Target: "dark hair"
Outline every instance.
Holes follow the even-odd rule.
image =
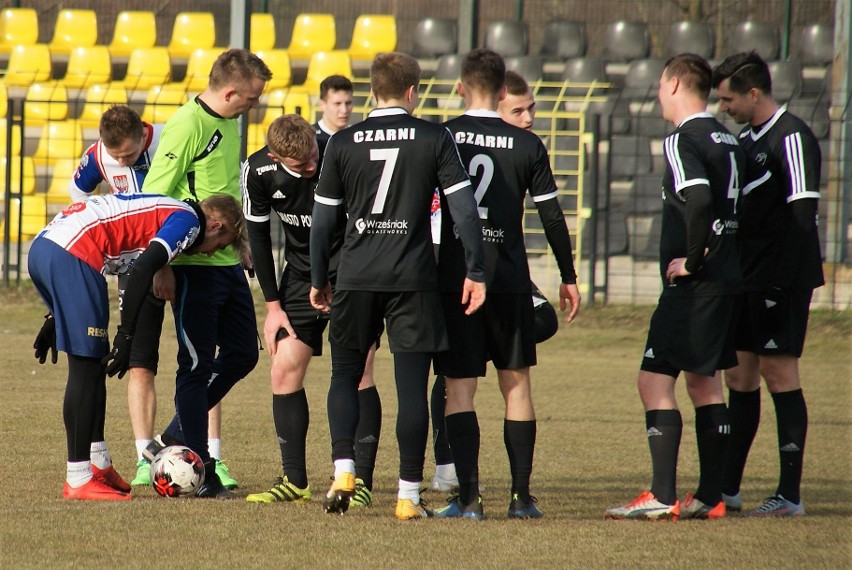
[[[235,48],[224,51],[217,59],[212,66],[209,76],[209,86],[214,89],[230,86],[236,87],[249,82],[257,78],[268,82],[272,77],[272,73],[266,64],[257,56],[248,50]]]
[[[461,65],[461,81],[464,85],[473,89],[486,91],[490,93],[498,93],[505,83],[506,70],[503,58],[496,52],[488,48],[476,48],[468,53],[464,58]]]
[[[505,83],[508,93],[508,94],[518,96],[526,94],[530,90],[529,85],[522,75],[512,70],[506,70],[505,75]]]
[[[767,64],[756,51],[738,53],[728,57],[713,70],[712,85],[715,89],[724,79],[729,79],[729,87],[734,93],[745,94],[753,88],[757,89],[768,95],[772,93],[771,75]]]
[[[125,105],[115,105],[106,110],[101,117],[99,125],[99,135],[105,146],[114,149],[122,145],[125,140],[130,139],[137,141],[141,140],[143,133],[143,124],[139,115],[136,111]]]
[[[320,84],[320,99],[325,100],[328,93],[328,91],[345,91],[351,94],[353,91],[353,85],[349,78],[341,75],[332,75],[325,78]]]
[[[419,88],[421,69],[416,59],[409,55],[399,52],[391,52],[377,55],[371,65],[370,78],[371,88],[376,99],[386,100],[402,98],[407,88],[412,86]]]
[[[708,62],[702,57],[695,54],[685,53],[670,58],[665,64],[664,77],[677,77],[686,88],[706,101],[709,97],[711,86],[712,71]]]

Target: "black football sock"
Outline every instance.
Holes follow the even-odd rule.
[[[453,454],[447,436],[445,420],[446,392],[445,380],[444,376],[437,375],[432,389],[430,406],[432,423],[433,445],[434,456],[436,465],[445,465],[453,463]]]
[[[81,357],[68,354],[69,365],[67,382],[63,405],[63,418],[66,432],[68,461],[73,462],[90,461],[91,444],[97,415],[97,397],[98,391],[105,382],[105,373],[99,359]]]
[[[678,454],[683,425],[680,410],[652,410],[646,412],[646,428],[652,463],[653,475],[651,491],[659,502],[672,506],[676,500],[676,479]]]
[[[793,391],[771,394],[776,411],[778,440],[780,461],[780,479],[776,494],[794,503],[800,503],[800,487],[802,475],[804,450],[808,425],[808,417],[806,405],[801,388]]]
[[[535,420],[529,421],[516,421],[504,419],[504,443],[508,454],[512,479],[512,495],[517,494],[520,500],[528,502],[530,495],[529,487],[532,469],[537,427]]]
[[[372,386],[358,391],[360,414],[355,443],[355,461],[356,477],[362,479],[366,487],[371,490],[373,486],[373,475],[381,431],[382,415],[381,399],[376,387]]]
[[[761,408],[760,389],[750,392],[744,392],[729,390],[729,399],[728,414],[731,430],[724,466],[722,482],[722,492],[727,495],[733,496],[739,493],[745,467],[750,448],[757,433],[759,425]]]
[[[327,412],[332,443],[332,459],[350,459],[354,461],[354,442],[360,415],[360,404],[358,394],[358,387],[365,368],[367,353],[345,347],[331,341],[332,375],[327,398]]]
[[[480,430],[475,410],[448,415],[445,419],[447,435],[454,452],[455,465],[459,483],[459,498],[462,505],[470,505],[479,495],[479,471]]]
[[[423,480],[423,468],[428,437],[429,425],[427,394],[431,356],[425,353],[416,353],[396,352],[394,356],[394,371],[396,380],[398,408],[396,427],[396,432],[400,453],[399,478],[404,481],[419,482]]]
[[[306,440],[309,424],[309,409],[305,389],[293,393],[281,395],[273,394],[273,417],[281,453],[283,470],[289,481],[301,489],[307,488],[308,484],[305,453],[306,447]]]
[[[699,459],[700,474],[698,488],[694,496],[706,505],[713,507],[722,501],[721,479],[722,475],[727,446],[730,439],[730,426],[728,422],[727,410],[725,404],[713,404],[695,408],[695,425]]]

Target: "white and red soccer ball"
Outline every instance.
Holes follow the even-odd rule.
[[[185,495],[193,495],[204,482],[205,471],[203,463],[199,455],[188,447],[182,446],[168,446],[156,455],[151,465],[151,474],[152,484],[155,490],[159,495],[167,497],[177,497]]]

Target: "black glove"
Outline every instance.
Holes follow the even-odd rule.
[[[49,351],[51,355],[51,363],[56,364],[58,358],[56,340],[55,322],[54,318],[50,313],[45,316],[45,321],[34,342],[33,347],[35,350],[35,357],[41,365],[46,362]]]
[[[120,326],[113,341],[113,347],[109,354],[101,360],[101,364],[105,366],[105,371],[108,376],[112,377],[118,374],[118,378],[122,379],[129,367],[130,353],[131,348],[132,336],[124,332]]]

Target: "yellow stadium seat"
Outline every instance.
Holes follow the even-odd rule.
[[[395,17],[391,15],[361,15],[356,20],[353,30],[351,43],[348,51],[352,60],[361,61],[371,61],[377,54],[395,51],[397,43],[397,30]]]
[[[42,129],[33,158],[35,166],[39,167],[53,164],[58,159],[69,159],[80,158],[83,152],[83,141],[81,125],[75,120],[49,122]]]
[[[49,121],[60,121],[66,119],[68,115],[68,101],[67,90],[61,83],[54,81],[40,83],[35,83],[28,88],[26,96],[24,116],[25,122],[28,126],[42,125]]]
[[[308,122],[313,122],[313,112],[310,97],[306,91],[299,89],[279,89],[269,93],[266,102],[266,110],[260,123],[263,127],[264,131],[275,119],[283,114],[301,114]]]
[[[266,133],[268,128],[266,125],[256,124],[253,123],[248,125],[247,136],[247,153],[250,155],[262,148],[266,145]]]
[[[130,91],[146,91],[153,86],[166,84],[171,79],[171,63],[167,47],[163,47],[135,48],[130,54],[126,74],[123,80],[124,87]]]
[[[5,78],[6,87],[27,87],[33,83],[51,80],[51,62],[49,48],[44,44],[36,44],[34,45],[18,45],[13,48],[9,57]]]
[[[273,15],[269,13],[252,13],[250,21],[250,50],[255,53],[274,49],[276,41],[276,36],[275,21]]]
[[[113,105],[127,104],[128,99],[126,90],[121,82],[110,82],[112,83],[91,86],[86,90],[85,101],[78,120],[83,129],[94,128],[99,128],[101,115]]]
[[[69,192],[69,184],[79,163],[79,159],[72,159],[59,159],[53,164],[50,179],[51,181],[46,194],[47,202],[51,204],[67,204],[71,202],[71,198]]]
[[[10,151],[12,156],[15,157],[20,155],[22,147],[21,126],[13,124],[11,127],[11,147]],[[7,123],[5,118],[0,118],[0,156],[5,157],[7,152]],[[1,186],[4,182],[0,179],[0,184]]]
[[[353,77],[351,61],[348,52],[343,50],[335,50],[326,52],[317,52],[312,55],[307,69],[306,78],[301,88],[310,95],[318,96],[320,83],[327,77],[331,75],[338,74],[349,78]]]
[[[21,193],[26,196],[34,194],[36,187],[35,166],[32,158],[26,156],[22,157],[18,156],[14,156],[11,160],[11,171],[10,192],[14,194]],[[7,161],[6,156],[0,156],[0,181],[5,184]],[[21,162],[23,166],[23,181],[21,175]]]
[[[139,48],[151,48],[155,46],[157,38],[156,20],[153,11],[121,11],[117,16],[112,39],[108,47],[113,57],[129,57],[133,50]]]
[[[212,49],[215,44],[215,22],[213,14],[209,12],[181,12],[176,15],[171,38],[167,48],[172,58],[189,58],[193,51],[199,49]]]
[[[20,212],[21,218],[21,239],[26,242],[32,239],[53,219],[48,213],[46,196],[41,194],[37,195],[33,194],[18,198],[14,198],[9,201],[10,218],[10,239],[13,243],[18,241],[19,226],[18,219]],[[21,213],[21,201],[23,201],[23,210]]]
[[[53,37],[48,45],[52,55],[69,55],[74,48],[94,46],[98,39],[97,18],[95,10],[81,9],[61,9],[57,16]]]
[[[273,49],[266,51],[259,51],[255,54],[265,62],[272,72],[273,76],[271,80],[267,82],[265,90],[268,92],[278,89],[289,87],[291,84],[291,65],[289,56],[287,50],[279,49]]]
[[[208,84],[210,71],[214,63],[219,56],[223,52],[223,48],[214,48],[212,49],[196,49],[191,53],[187,62],[186,73],[183,81],[178,84],[183,85],[184,91],[199,93],[205,90]]]
[[[142,120],[151,124],[164,123],[168,120],[187,99],[186,91],[179,84],[169,84],[162,86],[154,86],[148,90],[144,107],[141,116]]]
[[[334,14],[318,14],[304,13],[298,15],[294,23],[292,35],[288,50],[291,59],[309,59],[314,52],[334,50],[336,42],[336,26]]]
[[[90,46],[88,47],[75,47],[69,55],[66,74],[60,81],[68,89],[85,89],[92,85],[110,82],[112,72],[110,55],[107,46]]]
[[[0,53],[10,53],[16,45],[35,45],[38,41],[38,19],[36,10],[31,8],[4,8],[0,14]]]

